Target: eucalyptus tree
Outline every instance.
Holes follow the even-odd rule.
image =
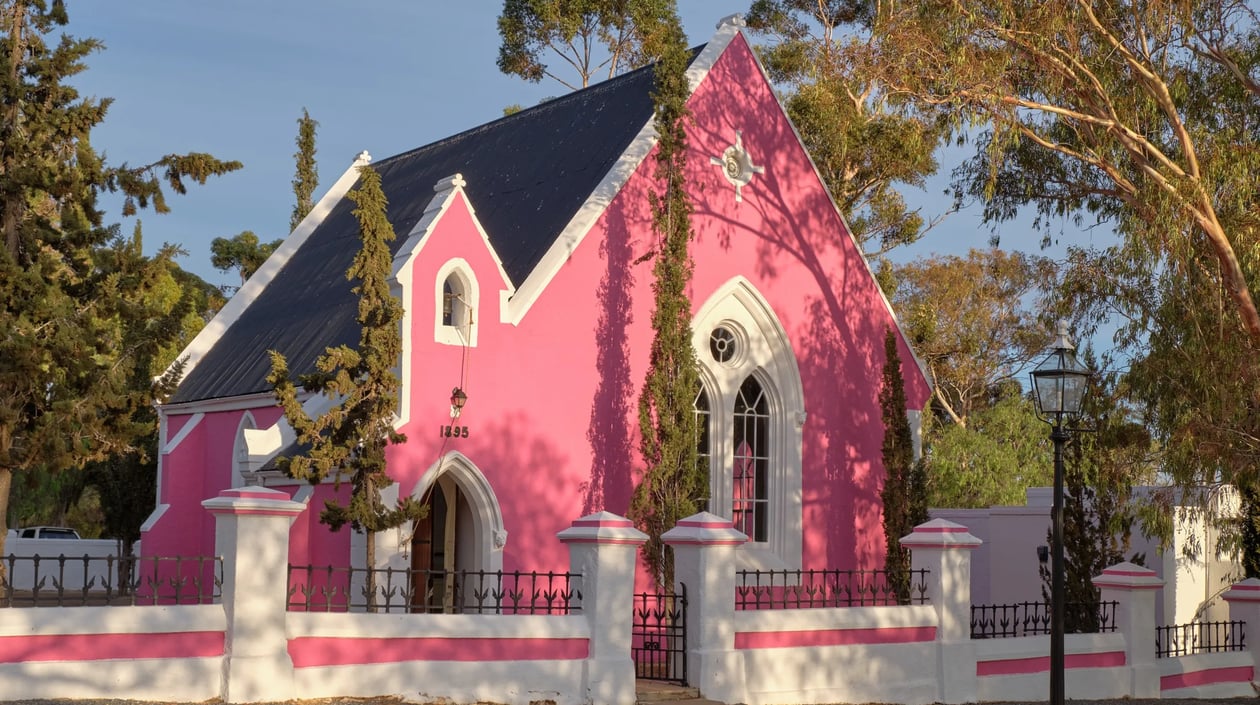
[[[1233,320],[1253,343],[1260,341],[1260,318],[1252,292],[1255,282],[1240,256],[1255,245],[1260,188],[1254,176],[1260,169],[1260,30],[1255,8],[1243,0],[1119,0],[1103,3],[1080,0],[1032,4],[1017,0],[919,0],[891,6],[880,32],[879,60],[894,89],[924,106],[945,108],[984,130],[974,157],[957,172],[959,189],[984,197],[986,218],[1011,219],[1026,205],[1036,210],[1044,227],[1063,215],[1111,224],[1134,250],[1169,256],[1210,273],[1232,310]]]
[[[676,14],[676,0],[504,0],[502,12],[498,19],[498,28],[501,39],[497,63],[501,72],[536,82],[548,77],[570,90],[585,88],[601,74],[611,77],[628,70],[644,66],[654,58],[652,50],[644,47],[660,43],[661,18]],[[547,62],[556,59],[568,68],[560,71]],[[568,71],[575,72],[576,78],[566,78]]]
[[[925,219],[920,209],[909,207],[901,191],[907,188],[921,188],[938,167],[936,152],[942,146],[949,127],[949,116],[931,106],[921,109],[889,89],[879,59],[879,36],[888,7],[883,4],[852,0],[754,0],[748,12],[747,25],[764,42],[757,50],[772,80],[782,88],[785,107],[832,196],[870,259],[920,238],[949,210]]]

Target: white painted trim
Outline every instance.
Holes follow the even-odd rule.
[[[440,267],[434,281],[433,299],[434,325],[434,341],[440,344],[463,347],[476,347],[478,323],[480,314],[480,293],[479,284],[472,268],[464,258],[452,258]],[[443,324],[444,292],[445,281],[453,275],[460,280],[463,288],[462,304],[467,307],[469,321],[466,326],[449,326]]]
[[[140,530],[142,534],[151,531],[158,522],[171,506],[168,504],[158,503],[150,514],[143,523]]]
[[[371,158],[363,151],[316,204],[304,219],[216,315],[180,353],[175,360],[187,360],[183,373],[185,378],[190,374],[230,327],[257,298],[274,277],[358,180],[360,167],[368,164]]]
[[[553,243],[507,304],[503,322],[518,326],[531,308],[582,242],[657,143],[658,135],[653,117],[651,117]],[[706,77],[739,30],[736,22],[724,22],[686,71],[692,95]]]
[[[799,367],[788,335],[766,300],[746,278],[737,275],[716,289],[698,310],[692,325],[692,342],[709,396],[711,412],[710,512],[729,518],[732,510],[733,480],[729,472],[733,465],[731,416],[737,392],[745,379],[754,375],[767,395],[771,418],[768,541],[759,544],[751,541],[738,549],[740,568],[763,570],[800,568],[802,561],[802,439],[805,414],[803,389]],[[721,323],[737,330],[741,348],[730,362],[720,363],[713,359],[709,350],[709,333]]]
[[[275,397],[273,392],[259,392],[253,394],[161,405],[160,408],[169,414],[212,413],[217,412],[272,407],[276,405]],[[309,394],[299,390],[299,399]]]
[[[196,413],[180,428],[175,437],[166,443],[162,448],[161,454],[165,455],[173,452],[201,421],[205,417],[205,413]]]
[[[918,356],[905,333],[888,297],[879,285],[875,274],[865,256],[861,245],[857,240],[843,213],[831,194],[814,160],[805,147],[800,134],[774,90],[772,82],[756,51],[749,46],[749,52],[774,99],[775,104],[791,129],[799,149],[808,161],[822,192],[826,195],[859,257],[894,324],[894,328],[912,354],[922,376],[930,391],[932,383],[926,363]]]
[[[475,552],[479,565],[471,566],[471,570],[502,571],[503,559],[503,549],[506,544],[508,534],[504,526],[500,505],[493,488],[483,474],[471,460],[458,451],[449,451],[437,462],[430,466],[412,488],[410,495],[418,500],[423,498],[426,491],[437,482],[439,476],[449,473],[463,492],[474,514],[474,535],[472,539],[476,548]]]
[[[296,433],[286,419],[282,416],[272,426],[261,429],[245,429],[241,432],[246,448],[248,472],[257,473],[263,466],[296,440]],[[302,409],[310,419],[318,418],[341,401],[322,394],[313,394],[303,403]],[[334,482],[335,478],[325,478],[326,483]]]

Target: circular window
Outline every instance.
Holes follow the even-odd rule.
[[[730,362],[735,358],[737,351],[737,340],[735,334],[728,328],[724,326],[719,326],[712,331],[710,338],[710,351],[712,356],[717,362],[724,363]]]

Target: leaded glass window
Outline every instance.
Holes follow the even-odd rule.
[[[766,542],[768,535],[769,488],[768,479],[770,454],[769,431],[770,421],[769,406],[763,387],[752,375],[743,381],[735,401],[733,419],[733,469],[732,518],[735,528],[743,532],[754,542]]]

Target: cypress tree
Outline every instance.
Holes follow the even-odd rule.
[[[347,476],[352,489],[348,504],[335,499],[327,500],[319,520],[336,532],[347,524],[367,535],[366,562],[368,574],[369,611],[374,611],[375,589],[375,534],[423,516],[421,504],[412,497],[400,498],[395,508],[386,507],[379,493],[392,482],[385,468],[386,446],[407,440],[393,428],[401,384],[393,371],[400,361],[402,305],[391,295],[388,282],[392,260],[388,244],[397,237],[386,215],[387,204],[379,174],[369,166],[361,167],[359,188],[349,194],[360,229],[361,248],[348,271],[346,278],[359,281],[353,290],[359,299],[357,319],[362,330],[357,350],[344,346],[328,348],[316,363],[316,371],[299,377],[304,390],[342,401],[320,417],[311,420],[302,409],[283,354],[271,350],[272,373],[268,378],[303,451],[291,457],[280,459],[277,465],[291,477],[318,484],[331,476],[338,488]]]
[[[121,193],[124,216],[151,205],[158,213],[167,211],[164,188],[183,194],[189,180],[200,183],[241,166],[202,154],[171,154],[139,167],[107,165],[90,146],[90,131],[105,118],[110,100],[83,99],[65,80],[86,69],[85,58],[101,47],[98,41],[62,35],[51,44],[45,40],[69,21],[63,1],[0,0],[0,526],[5,526],[13,475],[31,472],[59,472],[135,448],[146,427],[132,419],[136,406],[147,403],[148,393],[128,386],[134,351],[125,344],[124,311],[139,293],[127,290],[121,273],[96,267],[94,251],[112,240],[115,230],[105,226],[96,200],[102,191]]]
[[[694,399],[699,386],[697,364],[691,342],[691,306],[686,292],[694,267],[689,253],[691,204],[685,191],[687,99],[690,92],[686,76],[688,53],[676,13],[670,13],[662,20],[661,57],[655,68],[654,104],[656,124],[659,135],[654,174],[663,192],[649,192],[653,231],[657,238],[654,269],[652,328],[654,332],[647,377],[639,399],[640,449],[647,470],[634,491],[629,514],[649,537],[644,549],[646,563],[659,588],[673,590],[673,558],[660,537],[681,519],[698,511],[707,494],[708,469],[699,467]]]
[[[311,118],[307,110],[303,107],[303,116],[297,120],[299,128],[296,140],[297,150],[294,155],[296,164],[294,177],[292,184],[295,196],[295,204],[292,212],[289,230],[292,232],[311,210],[313,206],[313,194],[318,184],[318,172],[315,158],[316,148],[316,130],[318,123]]]
[[[913,455],[913,438],[906,412],[907,408],[901,360],[895,332],[890,328],[886,330],[884,362],[879,400],[885,430],[882,446],[882,457],[885,475],[881,496],[883,507],[883,525],[886,541],[885,567],[890,587],[903,603],[909,599],[911,592],[909,552],[900,544],[899,539],[909,534],[915,526],[927,520],[926,486],[922,465],[915,462]]]

